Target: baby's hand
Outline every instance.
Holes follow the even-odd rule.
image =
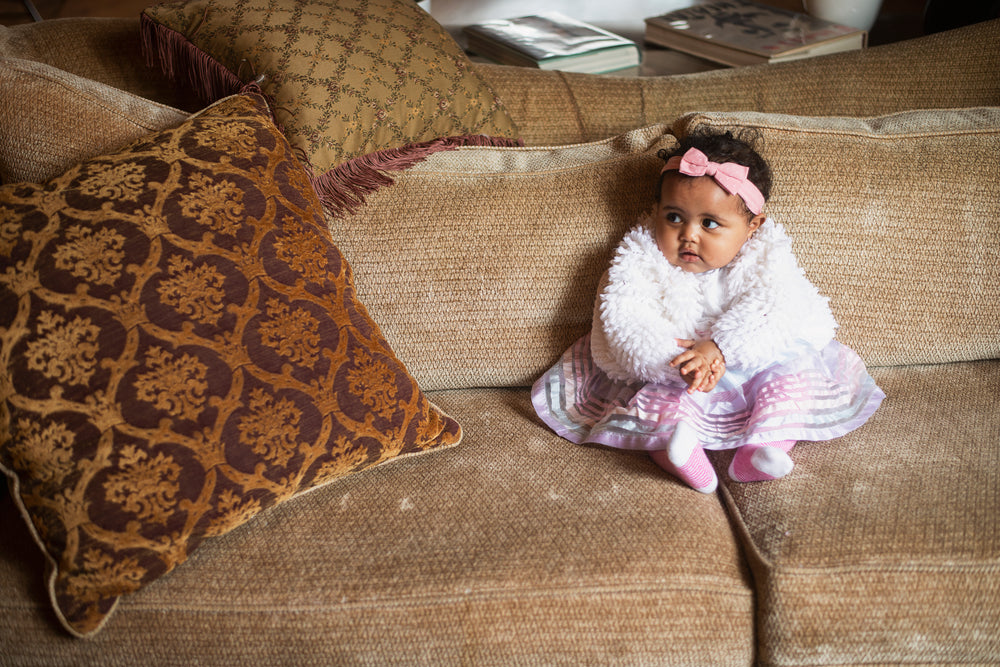
[[[686,339],[676,339],[677,343],[686,350],[672,360],[670,366],[678,368],[682,377],[688,385],[688,393],[694,393],[698,391],[709,392],[715,387],[725,372],[725,360],[721,351],[712,340],[697,341]]]

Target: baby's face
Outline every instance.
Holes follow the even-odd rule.
[[[723,267],[731,262],[745,243],[766,217],[760,214],[749,219],[739,198],[726,192],[710,176],[688,177],[669,172],[663,181],[656,218],[655,235],[659,249],[671,264],[688,272],[699,273]]]

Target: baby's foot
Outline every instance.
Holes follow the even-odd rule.
[[[766,444],[744,445],[737,450],[727,472],[733,480],[740,482],[748,482],[778,479],[790,473],[794,464],[787,452],[794,446],[795,441],[781,441]]]
[[[662,468],[698,491],[704,493],[712,493],[717,489],[718,481],[715,472],[704,451],[698,443],[696,432],[684,423],[678,425],[667,449],[658,451],[650,452],[651,457]]]

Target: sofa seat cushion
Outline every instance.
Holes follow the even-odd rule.
[[[90,79],[86,79],[37,61],[3,57],[0,61],[0,89],[19,93],[0,95],[0,184],[25,181],[40,182],[56,176],[83,160],[116,150],[149,133],[178,125],[188,117],[187,113],[143,98]]]
[[[26,532],[12,520],[9,501],[0,506],[0,527],[15,539],[0,548],[0,641],[14,664],[124,665],[141,653],[146,664],[255,665],[298,664],[536,664],[751,665],[753,658],[753,600],[746,568],[719,497],[694,495],[641,455],[573,445],[552,434],[533,417],[528,390],[479,390],[430,392],[431,399],[465,426],[464,444],[421,460],[405,460],[348,477],[259,516],[258,520],[202,546],[185,565],[122,602],[113,624],[89,642],[65,642],[36,611],[44,605],[37,562],[27,562]]]
[[[1000,531],[996,530],[1000,508],[1000,411],[1000,360],[874,369],[872,375],[888,397],[866,426],[841,439],[826,443],[800,443],[792,452],[796,469],[781,481],[756,484],[723,483],[723,494],[745,542],[757,589],[759,656],[763,665],[856,664],[987,664],[996,661],[1000,640]],[[731,456],[717,457],[720,481]]]
[[[865,425],[839,440],[799,444],[790,452],[796,467],[780,481],[750,484],[733,483],[726,472],[732,453],[716,456],[722,492],[744,538],[757,589],[759,657],[763,665],[984,663],[996,658],[1000,640],[1000,538],[996,518],[1000,509],[1000,411],[1000,273],[1000,189],[996,156],[1000,151],[1000,107],[920,110],[869,118],[808,117],[753,113],[692,113],[673,125],[678,137],[701,128],[757,131],[775,178],[768,211],[786,225],[802,267],[830,301],[840,326],[836,337],[860,352],[887,398]]]

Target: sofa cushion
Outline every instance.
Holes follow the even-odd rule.
[[[336,478],[402,456],[458,442],[459,425],[432,406],[394,355],[355,295],[350,267],[326,235],[320,205],[304,171],[259,97],[239,96],[223,101],[176,128],[142,138],[120,152],[89,160],[42,185],[18,184],[0,187],[0,466],[53,570],[47,583],[59,620],[76,636],[98,632],[122,595],[135,591],[182,563],[204,538],[225,533],[269,507]]]
[[[475,69],[492,85],[517,123],[526,146],[591,141],[655,123],[671,123],[680,115],[694,111],[753,111],[818,116],[875,116],[915,109],[1000,106],[1000,19],[903,42],[789,62],[723,69],[679,76],[637,77],[601,76],[476,63]]]
[[[689,106],[676,113],[660,113],[660,108],[647,108],[643,94],[643,88],[648,77],[603,75],[578,75],[557,70],[548,70],[477,62],[472,66],[493,88],[504,102],[505,107],[518,124],[521,139],[529,146],[561,145],[599,140],[660,122],[669,123],[681,113],[693,109]],[[682,91],[691,86],[696,91],[701,87],[689,84],[677,87]],[[654,77],[665,83],[676,77]],[[648,117],[656,120],[644,121]]]
[[[350,179],[348,167],[331,171],[349,160],[377,151],[454,135],[489,135],[515,139],[518,131],[489,85],[471,69],[468,59],[445,30],[411,0],[279,0],[275,1],[191,0],[152,6],[142,13],[144,45],[148,58],[157,61],[173,78],[190,82],[209,99],[237,91],[246,82],[256,81],[274,101],[276,117],[295,148],[302,151],[316,172],[320,195],[335,194],[341,181]]]
[[[673,126],[678,137],[698,127],[758,129],[763,137],[763,153],[774,170],[773,194],[766,211],[787,226],[800,262],[821,292],[828,296],[840,327],[837,338],[857,351],[869,365],[955,362],[1000,357],[1000,282],[993,271],[984,276],[984,267],[1000,265],[1000,227],[989,222],[1000,218],[1000,185],[996,157],[1000,152],[1000,107],[954,110],[922,110],[871,118],[799,117],[750,113],[704,113],[685,116]]]
[[[757,591],[758,657],[762,665],[989,664],[996,661],[1000,638],[1000,532],[997,528],[1000,457],[1000,411],[1000,360],[872,369],[873,376],[888,398],[864,427],[838,440],[825,443],[800,443],[790,452],[796,463],[791,475],[774,483],[738,484],[723,479],[731,454],[717,457],[722,492],[745,543]]]
[[[40,182],[58,175],[82,160],[116,150],[150,132],[180,124],[188,115],[182,111],[147,100],[92,80],[88,80],[39,62],[3,57],[0,61],[0,88],[18,93],[0,96],[0,182],[9,183],[24,181]]]
[[[393,187],[376,193],[354,216],[327,219],[333,237],[358,271],[358,291],[393,347],[425,388],[530,385],[574,340],[588,331],[597,284],[620,237],[653,205],[656,175],[663,163],[655,153],[675,141],[662,125],[641,129],[601,142],[559,147],[519,148],[470,147],[436,154],[397,176]]]
[[[758,654],[762,665],[989,663],[1000,644],[1000,589],[995,574],[1000,566],[1000,534],[996,530],[1000,376],[1000,226],[1000,189],[996,156],[1000,151],[1000,108],[914,111],[874,118],[800,117],[746,113],[693,113],[674,124],[678,136],[700,127],[759,130],[764,154],[774,168],[773,196],[766,209],[786,225],[806,274],[827,294],[841,327],[837,336],[875,366],[871,373],[888,398],[859,430],[831,442],[799,443],[791,453],[796,468],[782,480],[757,484],[735,484],[725,473],[732,454],[716,456],[722,491],[746,545],[758,594]]]
[[[17,543],[0,549],[0,638],[13,664],[80,665],[127,665],[141,655],[145,664],[196,664],[206,667],[297,665],[734,665],[747,667],[753,663],[753,600],[747,570],[719,497],[696,494],[668,477],[643,455],[574,445],[557,437],[533,418],[528,390],[488,389],[430,393],[434,402],[463,423],[463,445],[435,454],[432,461],[408,460],[345,478],[259,516],[256,521],[199,547],[184,566],[120,603],[113,624],[87,642],[59,641],[36,610],[43,602],[30,585],[41,569],[25,560]],[[20,540],[24,529],[11,525],[10,508],[0,500],[0,532]]]
[[[92,80],[153,101],[192,112],[205,106],[187,88],[175,86],[158,70],[147,67],[142,57],[138,17],[86,17],[78,16],[0,27],[0,56],[40,62],[83,78]]]

